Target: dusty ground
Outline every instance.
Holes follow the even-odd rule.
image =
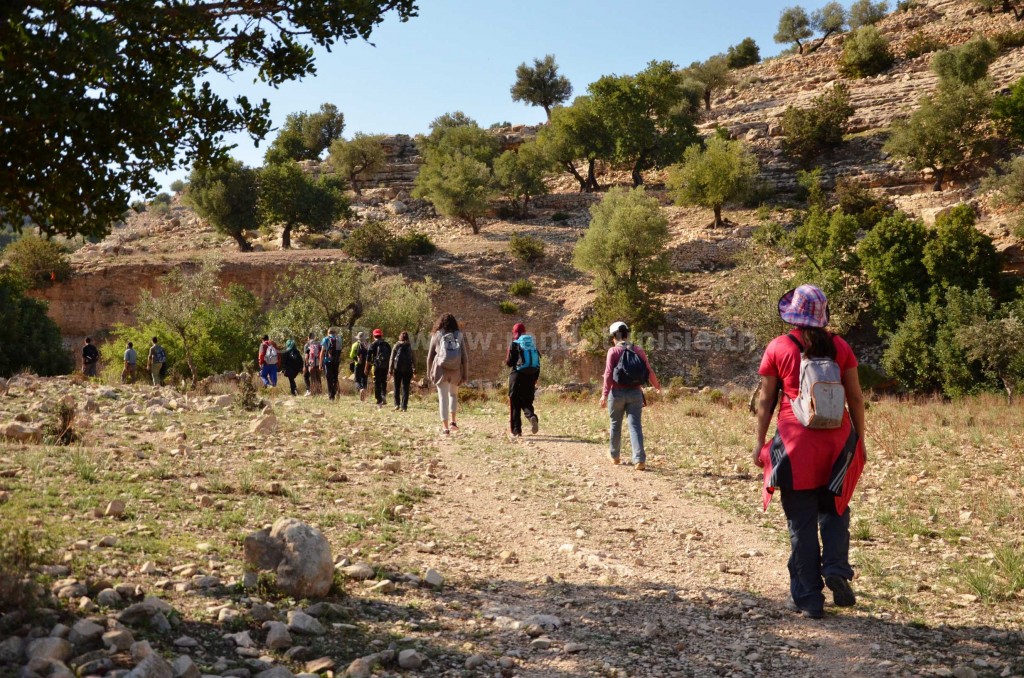
[[[269,394],[280,427],[268,437],[246,432],[254,415],[165,391],[81,386],[62,380],[16,382],[0,403],[0,421],[22,414],[31,427],[50,418],[38,408],[70,392],[80,404],[83,442],[70,448],[9,444],[0,446],[0,533],[24,526],[49,537],[55,548],[47,581],[59,591],[69,575],[86,584],[90,602],[104,586],[130,584],[173,605],[172,632],[131,628],[169,657],[186,654],[209,676],[281,666],[298,673],[308,660],[328,656],[341,674],[351,660],[390,647],[419,649],[430,661],[418,672],[383,666],[381,675],[652,676],[756,675],[1024,675],[1020,504],[1021,412],[992,400],[956,405],[883,403],[872,408],[868,471],[854,508],[854,555],[860,604],[853,611],[830,608],[824,621],[809,621],[786,611],[786,540],[780,508],[759,513],[757,477],[746,464],[750,417],[727,399],[690,398],[654,404],[647,413],[650,472],[606,463],[602,414],[594,403],[541,398],[542,432],[513,443],[504,436],[504,405],[499,398],[470,401],[455,437],[438,436],[432,399],[417,400],[405,416],[347,399],[339,403]],[[326,635],[294,641],[307,649],[291,655],[266,649],[256,609],[269,602],[279,615],[311,604],[242,588],[241,537],[284,515],[299,518],[323,529],[340,564],[367,562],[376,572],[368,583],[338,578]],[[3,632],[44,636],[55,622],[87,617],[113,629],[118,607],[93,609],[77,592],[52,612]],[[936,445],[972,460],[972,474],[958,477]],[[93,512],[115,498],[127,502],[122,519],[96,518]],[[444,575],[444,587],[434,591],[414,583],[430,567]],[[242,650],[226,635],[248,630],[256,647]],[[397,584],[393,594],[369,590],[385,576]],[[132,666],[124,654],[113,657],[114,668]]]

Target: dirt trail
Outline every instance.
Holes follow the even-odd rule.
[[[680,494],[675,473],[654,463],[646,473],[608,463],[605,445],[569,439],[548,431],[513,442],[506,440],[495,417],[466,419],[463,432],[443,445],[452,451],[445,461],[448,480],[430,502],[430,511],[450,541],[475,544],[470,550],[456,546],[437,558],[436,565],[480,581],[478,605],[484,613],[504,610],[560,616],[565,624],[555,638],[563,643],[579,642],[588,648],[578,654],[552,653],[546,661],[532,656],[526,676],[580,675],[595,669],[608,675],[734,675],[786,670],[802,675],[887,675],[888,664],[872,658],[871,643],[884,643],[883,622],[855,613],[830,611],[824,621],[806,620],[785,609],[788,587],[786,569],[787,545],[774,533],[736,518],[721,508]],[[772,506],[771,519],[783,521],[779,506]]]

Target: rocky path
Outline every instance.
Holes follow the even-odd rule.
[[[546,433],[508,442],[493,418],[468,420],[462,433],[441,445],[447,478],[426,506],[441,530],[434,566],[476,582],[471,603],[498,632],[488,638],[497,653],[524,658],[516,675],[539,677],[589,675],[628,676],[789,674],[793,675],[972,675],[989,664],[982,658],[972,669],[946,633],[889,623],[871,611],[828,608],[825,621],[807,620],[785,609],[788,585],[785,567],[788,549],[781,532],[744,522],[722,508],[679,494],[677,474],[654,462],[646,473],[608,463],[604,445]],[[766,519],[782,525],[781,509],[775,504]],[[551,624],[529,624],[537,615]]]

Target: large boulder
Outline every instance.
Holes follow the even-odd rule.
[[[43,434],[42,429],[18,422],[12,422],[5,425],[2,430],[2,436],[13,441],[32,444],[38,444],[43,442]]]
[[[329,543],[320,531],[298,520],[291,518],[283,518],[276,521],[270,530],[261,530],[248,535],[244,541],[244,554],[247,565],[251,569],[273,572],[276,576],[276,586],[282,592],[296,598],[316,598],[325,596],[329,591],[333,582],[333,563]]]

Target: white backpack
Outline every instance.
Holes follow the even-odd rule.
[[[797,399],[791,399],[791,407],[797,419],[804,426],[811,429],[835,429],[842,425],[846,405],[845,390],[841,382],[841,369],[834,359],[826,357],[807,357],[803,355],[803,346],[791,335],[787,335],[801,350],[801,359],[799,377],[799,395]]]
[[[439,349],[436,360],[444,370],[453,370],[461,367],[461,362],[462,348],[461,344],[462,336],[461,332],[456,331],[442,334]]]
[[[264,354],[264,363],[268,365],[276,365],[278,362],[278,352],[276,348],[272,345],[268,345]]]

